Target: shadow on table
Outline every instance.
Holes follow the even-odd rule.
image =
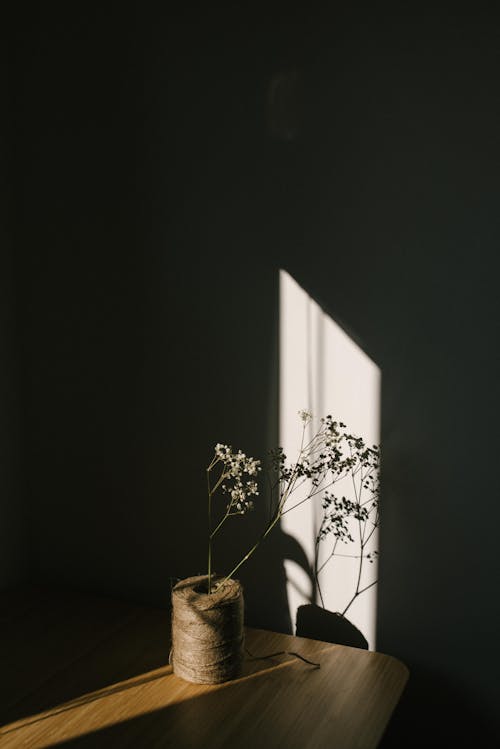
[[[221,722],[221,708],[227,701],[221,698],[221,691],[227,691],[231,704],[239,707],[233,713],[235,721],[244,721],[247,731],[238,747],[253,747],[256,734],[261,736],[265,728],[252,706],[259,693],[259,679],[271,671],[277,673],[294,666],[301,670],[297,678],[307,680],[309,674],[316,670],[308,663],[300,663],[288,654],[275,656],[248,659],[245,669],[248,674],[240,679],[214,687],[214,691],[197,696],[183,698],[182,689],[191,686],[172,676],[181,686],[179,701],[173,704],[125,719],[103,728],[54,744],[60,747],[140,747],[145,749],[153,745],[185,747],[198,746],[211,746],[215,736],[222,745],[225,731],[234,730],[234,721]],[[79,706],[89,704],[105,695],[122,691],[165,677],[163,673],[159,675],[145,675],[141,678],[134,679],[131,685],[118,685],[102,692],[98,695],[89,695],[76,701]],[[48,717],[36,717],[23,723],[23,727],[28,726],[43,727],[44,721],[67,711],[70,721],[72,706],[62,706],[60,710],[52,711]],[[273,716],[273,725],[285,734],[289,729],[290,717],[289,712]],[[15,729],[4,735],[15,737]],[[112,713],[108,713],[111,720],[115,717]]]
[[[410,664],[410,677],[400,701],[393,714],[378,749],[423,749],[441,749],[445,747],[478,747],[478,749],[492,749],[500,746],[500,734],[497,721],[487,711],[484,705],[480,704],[473,694],[461,689],[430,670]]]
[[[2,678],[0,684],[0,726],[28,716],[34,715],[87,694],[168,665],[170,642],[170,614],[169,610],[141,608],[119,601],[78,594],[39,589],[16,593],[16,606],[2,608],[0,619]]]

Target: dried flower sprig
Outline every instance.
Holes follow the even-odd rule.
[[[325,421],[328,429],[336,432],[336,445],[341,454],[346,457],[340,459],[339,464],[344,463],[348,473],[342,478],[350,479],[354,498],[350,499],[345,496],[338,496],[326,490],[322,499],[323,516],[316,539],[314,572],[318,591],[323,607],[324,602],[319,579],[320,574],[331,560],[336,556],[349,556],[358,561],[358,572],[354,593],[341,614],[346,613],[357,597],[377,583],[376,579],[366,585],[362,583],[365,560],[372,564],[378,554],[377,550],[367,551],[370,542],[379,525],[379,487],[380,451],[377,445],[367,446],[363,439],[346,432],[344,424],[333,422],[330,416]],[[354,533],[357,537],[359,548],[359,555],[344,554],[338,551],[338,543],[354,542]],[[318,561],[320,544],[332,535],[334,540],[330,553],[320,566]]]
[[[215,447],[213,459],[207,469],[208,507],[208,532],[209,536],[208,551],[208,592],[211,593],[212,587],[212,540],[229,517],[244,514],[253,508],[253,497],[259,494],[256,478],[261,469],[260,461],[246,456],[241,450],[233,452],[232,447],[219,443]],[[228,498],[225,513],[219,523],[212,530],[212,497],[219,488]],[[211,485],[211,472],[218,469],[219,473],[214,485]]]
[[[378,526],[378,485],[379,451],[377,446],[367,447],[362,439],[347,433],[345,424],[335,420],[330,415],[320,420],[320,425],[313,437],[306,442],[306,430],[313,421],[312,414],[306,409],[298,412],[302,423],[301,445],[296,461],[289,464],[282,448],[278,447],[270,452],[270,513],[267,525],[256,542],[225,578],[222,582],[232,577],[249,558],[285,514],[320,494],[323,516],[317,537],[314,574],[323,606],[323,598],[318,577],[330,559],[341,554],[337,550],[337,543],[354,541],[352,523],[357,523],[360,545],[358,580],[353,597],[345,609],[344,614],[356,597],[377,582],[361,588],[363,564],[365,560],[372,562],[377,551],[367,552],[367,545]],[[220,443],[215,446],[214,457],[207,469],[209,538],[208,549],[208,591],[211,592],[212,576],[212,540],[229,517],[244,514],[253,508],[253,497],[258,495],[257,478],[261,468],[260,461],[246,456],[241,450],[234,452],[231,447]],[[219,488],[228,496],[225,512],[219,523],[212,530],[212,497]],[[355,500],[337,496],[330,490],[333,485],[350,477],[353,485]],[[318,568],[319,544],[332,534],[335,540],[332,551],[326,561]],[[212,486],[210,476],[216,468],[220,469],[218,477]],[[299,491],[301,498],[294,502],[291,496]],[[369,492],[368,499],[362,498],[363,489]]]

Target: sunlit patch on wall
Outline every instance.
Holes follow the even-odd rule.
[[[350,432],[363,438],[368,445],[378,445],[380,438],[380,407],[381,373],[379,368],[330,316],[326,314],[285,270],[280,272],[280,443],[289,459],[298,454],[302,432],[298,412],[305,408],[318,418],[330,414],[347,425]],[[350,606],[345,616],[363,633],[371,649],[375,649],[376,597],[377,561],[365,559],[362,566],[362,578],[359,582],[359,537],[353,533],[354,541],[337,545],[335,556],[328,560],[332,547],[327,539],[319,545],[319,556],[316,567],[321,570],[319,577],[324,607],[329,611],[342,612],[349,603],[357,586],[363,591]],[[282,517],[282,528],[302,545],[313,571],[314,567],[316,539],[322,516],[321,501],[309,500]],[[298,606],[310,603],[322,604],[312,576],[307,576],[293,562],[285,560],[287,590],[291,619],[295,623]],[[364,554],[378,550],[378,532],[373,528]],[[354,488],[341,487],[341,493],[354,498]],[[308,424],[311,438],[318,421]]]

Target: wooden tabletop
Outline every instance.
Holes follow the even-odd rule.
[[[277,747],[291,749],[370,749],[377,746],[408,679],[408,670],[398,659],[382,654],[255,629],[245,631],[248,653],[242,678],[220,685],[205,686],[188,683],[174,675],[169,664],[169,610],[134,606],[117,600],[39,590],[25,590],[2,596],[0,609],[2,677],[0,681],[0,747],[111,747],[145,749],[149,747],[263,749]],[[317,669],[290,653],[294,652],[321,665]],[[284,650],[286,654],[265,657]]]

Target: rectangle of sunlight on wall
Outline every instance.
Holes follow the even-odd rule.
[[[364,439],[368,446],[379,445],[381,370],[344,331],[299,285],[286,271],[280,270],[280,443],[289,461],[295,460],[300,449],[302,426],[298,412],[304,409],[313,414],[313,420],[306,428],[306,438],[312,438],[320,425],[320,418],[329,414],[347,426],[347,431]],[[359,534],[353,525],[354,542],[337,544],[336,554],[327,561],[333,547],[333,538],[327,538],[319,544],[318,570],[324,564],[319,576],[324,608],[333,612],[342,612],[351,600],[358,581],[359,565]],[[316,539],[323,513],[320,494],[285,514],[282,519],[282,530],[296,539],[304,549],[312,569],[314,568]],[[375,649],[376,625],[376,589],[377,561],[363,564],[360,589],[372,585],[358,596],[349,608],[346,616],[363,634],[371,649]],[[310,603],[321,604],[317,589],[303,569],[290,560],[285,560],[287,590],[291,620],[295,623],[298,606]],[[345,485],[333,487],[336,495],[354,499],[354,491],[344,478]],[[378,534],[375,528],[365,551],[377,550]],[[301,499],[294,496],[294,505]]]

